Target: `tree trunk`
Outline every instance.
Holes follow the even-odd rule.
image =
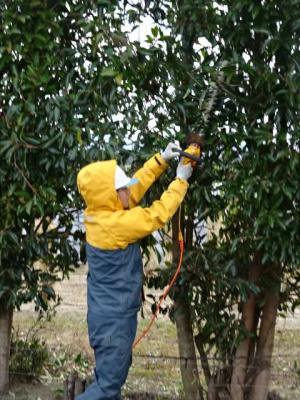
[[[243,303],[242,308],[242,323],[248,335],[239,345],[236,351],[231,381],[231,400],[243,400],[244,398],[245,383],[248,361],[249,352],[251,341],[250,334],[253,333],[256,307],[256,296],[251,292],[246,303]],[[257,280],[261,272],[260,256],[257,253],[254,257],[253,263],[250,269],[249,276],[249,281],[255,283]]]
[[[176,300],[174,304],[175,310],[175,319],[179,349],[181,374],[184,388],[184,391],[186,400],[202,400],[203,396],[200,384],[197,365],[195,347],[191,322],[190,317],[190,312],[188,304],[181,298]]]
[[[278,305],[279,305],[280,270],[280,266],[273,266],[272,273],[273,277],[275,278],[266,291],[265,302],[263,309],[256,355],[254,363],[255,368],[254,372],[254,376],[250,390],[249,400],[267,400],[271,369],[271,364],[274,342],[275,329]]]
[[[181,373],[185,396],[186,400],[203,400],[203,396],[199,378],[196,356],[195,346],[189,306],[184,297],[179,294],[174,302],[174,315],[177,333],[179,353],[181,359],[180,362]],[[178,236],[179,218],[179,212],[177,212],[173,218],[172,223],[173,249],[173,262],[177,265],[179,258]]]
[[[9,361],[10,353],[11,333],[12,329],[13,309],[11,308],[7,309],[6,304],[0,302],[0,394],[4,394],[7,392],[9,384]]]
[[[76,371],[73,371],[66,379],[64,383],[64,400],[74,400],[75,396],[84,392],[85,390],[87,380],[85,379],[81,379]]]
[[[209,365],[207,356],[205,352],[202,338],[200,333],[197,335],[196,335],[194,339],[200,356],[202,369],[203,369],[204,374],[207,387],[209,387],[210,381],[211,383],[211,378],[212,378]]]
[[[251,337],[250,339],[250,343],[248,359],[248,369],[250,366],[250,370],[254,362],[255,356],[257,335],[254,336],[256,337]],[[253,328],[253,332],[257,333],[260,320],[261,316],[261,309],[257,303],[256,304],[254,317]]]

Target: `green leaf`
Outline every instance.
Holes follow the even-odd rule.
[[[294,21],[292,26],[292,30],[295,31],[299,29],[300,27],[300,19],[298,19]]]
[[[17,236],[14,232],[10,231],[8,231],[8,235],[16,245],[17,246],[21,245],[20,244]]]
[[[4,153],[12,146],[13,146],[13,144],[11,140],[2,140],[0,143],[0,155]]]
[[[57,134],[53,137],[47,141],[42,144],[41,148],[43,149],[50,148],[50,146],[54,143],[61,137],[61,133],[59,133]],[[54,149],[50,149],[50,151],[54,152],[55,154],[59,154],[58,150]]]
[[[103,77],[114,77],[118,75],[120,73],[111,67],[107,67],[102,70],[100,75]]]
[[[54,110],[54,119],[57,123],[58,122],[60,115],[60,111],[59,107],[55,107]]]
[[[206,188],[204,188],[204,195],[207,202],[210,203],[210,196],[209,198],[208,192]]]
[[[151,28],[151,32],[154,38],[155,36],[155,39],[158,35],[159,31],[158,26],[155,26]]]
[[[29,136],[27,136],[26,139],[26,143],[31,144],[36,146],[40,144],[40,141],[37,139],[33,137]]]
[[[81,145],[83,144],[82,135],[82,133],[80,129],[78,129],[76,133],[76,138],[78,143]]]
[[[123,81],[123,74],[120,73],[115,76],[115,81],[117,85],[122,85]]]
[[[283,193],[284,192],[290,200],[293,200],[294,194],[294,192],[292,188],[284,184],[282,186]]]
[[[25,206],[26,213],[29,215],[31,215],[32,205],[33,205],[33,201],[32,199],[28,201]]]
[[[269,30],[268,30],[264,28],[254,28],[256,27],[253,28],[254,32],[259,33],[261,33],[269,36],[271,35]]]

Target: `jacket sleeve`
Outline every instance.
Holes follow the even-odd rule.
[[[160,200],[155,201],[149,208],[143,208],[139,206],[129,210],[121,210],[114,213],[109,219],[108,223],[110,232],[113,236],[116,242],[125,242],[128,244],[133,243],[146,236],[158,229],[163,227],[173,216],[183,200],[187,191],[188,185],[187,181],[179,179],[175,179],[169,186],[167,190],[163,193]]]
[[[134,175],[135,178],[137,178],[139,182],[130,188],[130,207],[134,207],[137,206],[149,188],[160,176],[168,167],[168,163],[163,159],[159,153],[157,153],[144,164],[143,167],[138,170]]]

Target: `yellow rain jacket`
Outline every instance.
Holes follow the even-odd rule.
[[[85,213],[86,240],[89,245],[105,250],[123,249],[162,227],[171,219],[181,203],[186,193],[188,186],[187,180],[175,179],[161,196],[160,200],[155,201],[150,207],[144,208],[138,205],[148,189],[168,166],[159,153],[149,160],[133,176],[138,179],[138,183],[130,187],[130,210],[124,210],[116,192],[114,184],[116,165],[116,160],[101,161],[90,164],[81,169],[77,178],[78,188],[87,206]]]

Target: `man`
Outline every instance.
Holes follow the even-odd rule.
[[[180,162],[177,168],[176,177],[159,199],[146,209],[138,205],[147,190],[168,167],[168,161],[176,156],[175,145],[170,142],[164,152],[153,156],[130,180],[114,160],[96,162],[86,166],[79,172],[77,180],[79,190],[86,203],[85,217],[87,258],[89,270],[87,279],[88,291],[88,327],[90,344],[94,351],[96,364],[95,373],[95,380],[84,393],[76,397],[76,400],[121,400],[121,387],[125,383],[131,363],[133,342],[136,334],[137,324],[137,314],[141,304],[142,271],[142,259],[138,241],[166,224],[176,212],[186,193],[188,186],[187,181],[192,173],[192,165]]]

